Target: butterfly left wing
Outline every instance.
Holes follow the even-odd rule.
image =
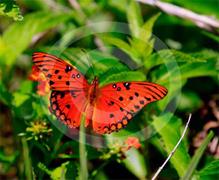
[[[162,99],[167,93],[167,89],[158,84],[146,82],[120,82],[118,83],[110,84],[100,88],[95,104],[92,119],[92,123],[94,131],[100,134],[110,133],[118,130],[122,128],[127,125],[130,120],[132,119],[135,114],[148,104],[155,101]]]
[[[41,52],[35,52],[32,57],[34,64],[43,72],[47,79],[49,83],[51,90],[58,90],[62,91],[66,90],[85,89],[87,89],[89,85],[88,84],[86,79],[83,75],[83,74],[78,71],[75,67],[63,60],[57,57],[56,56]]]
[[[52,91],[50,99],[50,109],[51,111],[57,118],[58,119],[65,124],[70,128],[76,128],[80,126],[80,122],[82,115],[83,112],[87,113],[86,114],[86,120],[85,125],[86,127],[89,123],[91,118],[92,109],[91,109],[86,97],[85,92],[77,91]]]
[[[75,67],[59,58],[55,56],[46,53],[40,52],[35,52],[32,57],[34,63],[44,74],[49,82],[50,88],[52,91],[50,99],[50,108],[52,113],[62,122],[71,128],[75,128],[80,126],[80,121],[82,112],[86,112],[86,127],[90,121],[92,110],[89,104],[87,99],[88,95],[88,89],[90,85],[87,82],[85,78]]]

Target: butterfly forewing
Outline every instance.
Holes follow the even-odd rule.
[[[45,53],[39,52],[35,52],[32,57],[34,64],[44,73],[52,90],[60,90],[62,91],[69,90],[84,89],[88,88],[88,84],[86,79],[85,78],[75,67],[68,63],[60,59],[55,56]]]
[[[47,79],[49,84],[52,91],[50,99],[50,108],[54,115],[62,122],[71,128],[79,127],[80,125],[81,113],[85,111],[92,111],[88,109],[89,105],[87,101],[89,84],[85,78],[75,67],[60,59],[55,56],[45,53],[39,52],[33,53],[33,61],[36,66],[43,72]],[[86,126],[89,122],[89,112],[87,115]]]

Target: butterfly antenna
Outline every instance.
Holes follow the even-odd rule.
[[[85,49],[82,49],[82,51],[85,55],[88,63],[88,65],[91,69],[92,73],[94,76],[95,77],[94,67],[92,61],[90,57]]]

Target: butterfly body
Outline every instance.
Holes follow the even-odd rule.
[[[98,95],[98,91],[99,87],[98,88],[99,84],[98,79],[99,78],[95,77],[90,86],[88,90],[88,96],[89,94],[88,99],[88,100],[91,105],[93,105],[93,104],[95,100]]]
[[[100,88],[98,80],[96,76],[90,85],[84,76],[74,66],[52,55],[44,53],[38,52],[33,54],[33,61],[38,68],[44,73],[47,78],[50,85],[50,89],[52,90],[50,99],[51,111],[56,117],[70,128],[79,128],[82,113],[86,114],[85,126],[90,125],[96,133],[102,134],[114,132],[119,130],[126,126],[133,116],[149,103],[162,99],[167,93],[167,89],[155,83],[143,82],[119,82],[106,85]]]

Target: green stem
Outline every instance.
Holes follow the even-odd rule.
[[[25,138],[22,138],[21,140],[23,148],[23,152],[24,164],[25,177],[27,180],[31,180],[33,179],[32,174],[32,165],[31,160],[29,156],[29,150],[28,145]]]
[[[88,178],[87,160],[87,154],[85,144],[86,146],[86,142],[85,125],[85,114],[83,113],[82,115],[80,127],[79,138],[79,145],[80,161],[80,179],[83,180],[87,180]]]

